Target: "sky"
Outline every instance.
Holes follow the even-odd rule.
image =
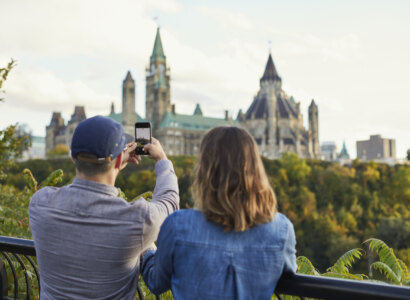
[[[313,98],[319,107],[319,142],[334,141],[340,150],[345,140],[350,156],[356,158],[356,141],[368,139],[370,135],[377,134],[396,140],[396,156],[403,159],[410,144],[410,1],[348,1],[310,1],[294,0],[284,1],[260,0],[256,1],[134,0],[61,0],[57,1],[47,0],[0,0],[0,67],[4,66],[13,58],[18,62],[3,87],[6,91],[5,102],[0,103],[0,129],[15,123],[28,125],[34,135],[45,136],[45,127],[50,123],[52,112],[57,111],[68,121],[76,105],[84,105],[88,117],[98,114],[108,115],[112,101],[118,113],[121,109],[121,84],[129,69],[136,82],[136,110],[140,115],[145,116],[145,71],[152,51],[157,25],[161,27],[161,36],[168,65],[171,69],[171,102],[175,104],[177,113],[192,114],[196,103],[200,103],[204,115],[223,118],[225,109],[235,118],[240,109],[247,110],[259,88],[259,80],[263,73],[270,50],[285,92],[299,102],[307,126],[307,108]]]

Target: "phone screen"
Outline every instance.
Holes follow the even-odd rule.
[[[145,153],[143,149],[144,145],[145,145],[151,142],[151,129],[150,127],[146,127],[147,125],[143,124],[139,125],[137,122],[135,129],[135,140],[137,145],[136,152],[137,154],[142,155],[147,154],[149,153]],[[145,126],[143,127],[138,127],[140,126]]]

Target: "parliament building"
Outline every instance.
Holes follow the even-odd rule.
[[[109,117],[122,124],[127,134],[134,135],[134,122],[151,122],[153,136],[159,139],[168,155],[197,155],[202,136],[211,128],[222,125],[234,125],[247,129],[257,142],[261,154],[270,158],[278,158],[285,152],[290,151],[306,158],[320,158],[320,151],[318,135],[318,108],[313,99],[308,110],[309,128],[305,129],[303,125],[303,119],[300,109],[300,103],[296,103],[293,97],[289,97],[281,88],[281,79],[276,70],[271,54],[269,55],[265,70],[260,81],[260,89],[246,112],[239,111],[236,119],[231,118],[225,110],[225,118],[219,118],[207,117],[203,115],[200,104],[197,104],[193,113],[189,115],[176,113],[175,105],[171,101],[170,69],[167,63],[158,27],[153,49],[146,72],[146,114],[145,119],[135,111],[136,98],[135,87],[135,82],[130,72],[127,73],[122,85],[122,112],[116,113],[112,103]],[[72,134],[78,123],[86,118],[84,106],[76,106],[70,120],[65,124],[60,112],[53,112],[50,124],[46,128],[46,154],[58,144],[64,144],[70,147]]]

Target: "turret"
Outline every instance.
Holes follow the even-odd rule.
[[[311,147],[311,154],[310,154],[312,158],[320,158],[319,134],[318,131],[319,126],[318,123],[318,108],[316,104],[312,98],[312,101],[308,109],[309,127],[309,132]]]
[[[122,84],[123,87],[122,92],[122,109],[121,122],[124,128],[127,133],[132,134],[135,122],[137,121],[137,117],[135,107],[135,82],[129,70]]]
[[[203,114],[199,103],[197,103],[193,114],[194,115],[202,116]]]

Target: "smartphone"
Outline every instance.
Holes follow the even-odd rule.
[[[144,152],[144,145],[151,143],[151,127],[150,122],[138,122],[136,123],[135,124],[135,141],[137,145],[136,150],[135,150],[137,155],[147,155],[150,153]]]

